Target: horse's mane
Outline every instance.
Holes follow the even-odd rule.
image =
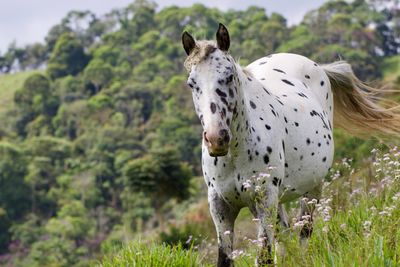
[[[206,40],[199,40],[201,41],[196,41],[196,46],[187,58],[184,63],[184,65],[187,71],[191,71],[190,70],[193,65],[199,64],[202,61],[208,58],[208,56],[212,53],[217,49],[216,44],[215,42]]]
[[[242,70],[244,74],[250,77],[254,77],[253,73],[246,67],[241,67]]]

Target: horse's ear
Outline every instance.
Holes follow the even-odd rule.
[[[182,34],[182,43],[185,51],[188,56],[191,52],[192,52],[196,45],[194,38],[186,31]]]
[[[228,31],[226,27],[221,23],[220,22],[218,30],[216,34],[217,44],[219,49],[223,51],[228,51],[230,44],[230,39]]]

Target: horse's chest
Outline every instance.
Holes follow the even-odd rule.
[[[238,174],[237,167],[230,163],[225,159],[221,157],[217,158],[213,158],[203,154],[203,172],[206,185],[207,183],[208,190],[214,191],[228,203],[232,205],[239,206],[244,206],[242,199],[245,192],[244,188],[238,183],[243,183],[242,178],[240,174]],[[243,177],[246,175],[244,171],[242,175]]]
[[[215,191],[230,204],[237,206],[248,206],[252,204],[254,200],[254,188],[259,187],[265,190],[267,186],[280,186],[284,173],[283,151],[281,145],[276,142],[271,142],[271,140],[262,139],[256,134],[248,139],[246,144],[242,143],[240,147],[232,149],[227,156],[215,158],[208,156],[206,151],[203,151],[203,170],[205,181],[209,189]]]

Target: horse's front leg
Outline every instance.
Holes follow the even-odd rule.
[[[274,227],[276,222],[278,206],[278,189],[275,185],[271,185],[266,188],[265,194],[256,198],[254,210],[255,215],[258,219],[259,222],[258,227],[258,243],[260,247],[258,253],[256,261],[256,266],[264,266],[269,265],[274,263],[272,252],[272,247],[274,243]]]
[[[239,209],[231,206],[214,191],[210,189],[208,195],[208,199],[210,208],[210,212],[215,225],[218,239],[218,267],[233,267],[234,265],[231,256],[233,248],[234,232],[234,222],[239,212]]]
[[[283,240],[284,240],[289,237],[288,233],[290,228],[289,219],[286,211],[284,205],[280,203],[278,206],[278,219],[276,233],[277,238],[276,238],[275,242],[275,246],[276,256],[283,258],[285,257],[285,249]]]

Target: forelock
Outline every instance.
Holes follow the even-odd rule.
[[[196,46],[187,58],[184,63],[184,65],[187,71],[190,72],[192,66],[198,64],[203,61],[207,59],[211,53],[212,54],[217,49],[216,44],[215,42],[211,41],[196,41]]]

